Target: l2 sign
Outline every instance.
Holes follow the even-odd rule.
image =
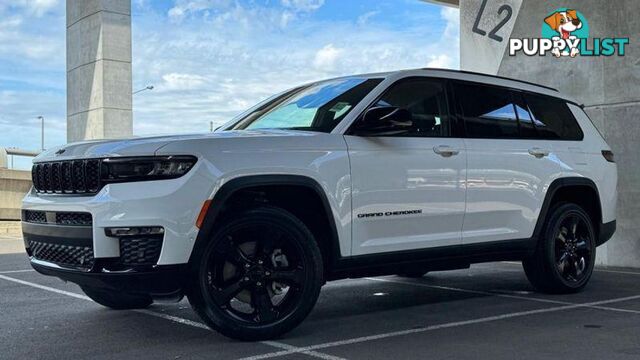
[[[515,25],[523,0],[460,0],[461,18],[461,69],[495,75],[498,71]]]

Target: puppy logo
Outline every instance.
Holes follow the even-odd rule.
[[[590,38],[589,29],[589,24],[586,17],[579,11],[571,8],[560,8],[547,15],[542,22],[542,31],[540,37],[510,38],[509,47],[509,56],[516,56],[521,53],[527,56],[545,56],[550,53],[557,58],[573,59],[578,57],[609,56],[624,56],[630,42],[629,37],[600,37]]]
[[[572,34],[583,28],[584,24],[580,17],[581,17],[576,10],[567,9],[563,11],[557,11],[546,17],[544,21],[550,28],[556,32],[556,36],[552,36],[552,40],[564,40],[568,46],[568,51],[562,51],[560,47],[554,47],[552,54],[557,57],[566,56],[575,57],[581,53],[577,46],[578,42],[572,42],[580,37]],[[571,45],[576,44],[576,47]]]
[[[556,30],[562,37],[562,39],[569,39],[572,33],[577,30],[582,28],[583,24],[581,20],[578,17],[576,10],[569,10],[562,12],[556,12],[545,19],[545,21],[551,28]]]

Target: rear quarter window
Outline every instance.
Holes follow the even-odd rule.
[[[570,109],[566,101],[548,96],[533,94],[525,94],[526,101],[533,117],[533,121],[538,134],[538,138],[550,140],[581,141],[585,137],[576,119]]]

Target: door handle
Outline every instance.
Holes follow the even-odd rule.
[[[536,147],[535,147],[528,150],[529,154],[537,158],[542,158],[548,156],[550,152],[548,151],[550,150],[543,149]]]
[[[459,150],[453,148],[447,145],[439,145],[441,146],[436,146],[432,149],[436,154],[440,155],[443,157],[449,157],[454,156],[459,154]]]

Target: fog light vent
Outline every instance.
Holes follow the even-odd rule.
[[[162,246],[162,237],[124,237],[120,239],[120,260],[122,265],[129,266],[156,265],[159,258]]]

